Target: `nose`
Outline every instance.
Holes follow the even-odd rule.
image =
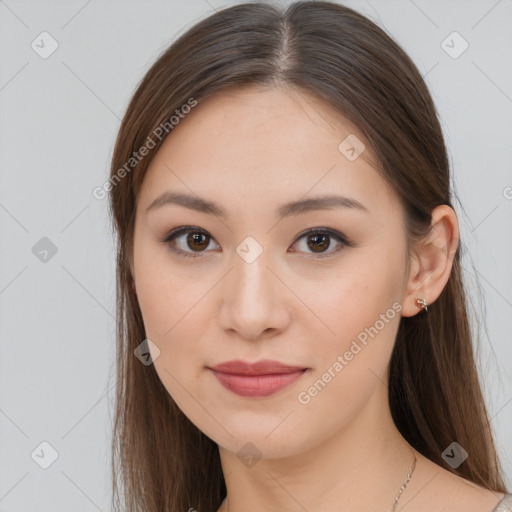
[[[233,260],[233,267],[223,281],[221,292],[222,300],[219,317],[220,326],[224,331],[237,334],[241,338],[253,341],[274,337],[285,330],[290,321],[290,292],[277,276],[280,273],[270,266],[264,252],[256,260],[249,263],[235,253]]]

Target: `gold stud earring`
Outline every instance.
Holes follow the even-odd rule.
[[[420,309],[427,311],[428,308],[427,307],[428,305],[425,299],[421,298],[416,298],[415,301],[415,305]]]

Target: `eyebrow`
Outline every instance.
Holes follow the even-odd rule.
[[[316,197],[289,202],[281,206],[276,210],[276,214],[283,217],[300,214],[312,211],[331,209],[337,207],[342,207],[364,211],[368,211],[366,207],[357,200],[338,195],[329,194]],[[146,210],[146,214],[149,212],[165,205],[172,204],[179,205],[194,211],[214,215],[225,219],[229,217],[224,210],[216,203],[198,196],[194,196],[182,193],[166,191],[155,199]]]

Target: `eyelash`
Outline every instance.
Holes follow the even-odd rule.
[[[169,246],[172,251],[183,256],[193,258],[200,257],[206,251],[190,252],[177,248],[172,242],[183,234],[193,233],[198,234],[203,234],[211,240],[214,240],[206,230],[193,226],[182,226],[171,231],[161,242]],[[344,246],[348,247],[352,247],[353,245],[343,234],[337,231],[325,228],[312,228],[300,234],[295,241],[294,244],[301,239],[306,237],[311,234],[327,235],[341,244],[338,248],[333,251],[321,253],[317,253],[318,255],[314,258],[322,258],[331,256],[334,254],[339,252]],[[313,255],[316,253],[308,253]]]

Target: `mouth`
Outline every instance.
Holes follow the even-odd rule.
[[[208,368],[223,387],[240,396],[249,397],[266,397],[274,394],[290,385],[302,377],[309,368],[288,365],[275,361],[266,360],[261,362],[251,363],[240,361],[231,361]]]

